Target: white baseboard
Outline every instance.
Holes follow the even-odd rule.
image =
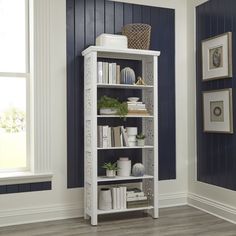
[[[25,224],[29,223],[42,222],[56,220],[74,218],[79,217],[83,217],[83,208],[80,208],[81,204],[77,204],[63,205],[54,205],[42,207],[27,208],[23,209],[11,210],[0,210],[0,227],[14,225]],[[187,193],[175,193],[171,194],[164,194],[160,195],[159,200],[160,208],[178,206],[187,204]]]
[[[28,208],[13,210],[6,210],[0,211],[0,227],[6,226],[23,224],[41,222],[56,220],[67,219],[71,218],[82,217],[83,215],[83,208],[79,208],[77,204],[69,204],[65,205],[54,205],[42,207],[36,207]]]
[[[189,205],[196,208],[206,212],[220,218],[230,222],[236,224],[236,208],[230,206],[201,196],[191,193],[189,193],[188,196],[188,205]]]
[[[160,194],[159,197],[159,207],[162,208],[173,207],[178,206],[187,205],[187,193],[185,192],[181,192],[179,193],[164,194]]]

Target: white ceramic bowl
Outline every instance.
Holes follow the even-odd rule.
[[[139,99],[139,97],[128,97],[128,101],[133,102],[137,102]]]

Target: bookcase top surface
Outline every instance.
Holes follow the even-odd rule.
[[[128,48],[128,49],[111,48],[98,46],[90,46],[82,52],[83,57],[84,56],[92,52],[105,53],[123,54],[135,55],[144,56],[160,56],[160,51],[147,50],[133,49]]]

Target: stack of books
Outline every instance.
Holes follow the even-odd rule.
[[[130,146],[129,145],[128,136],[124,127],[124,126],[111,127],[107,126],[98,126],[97,131],[97,137],[98,143],[97,141],[97,146],[101,148],[116,147]]]
[[[145,196],[144,192],[139,189],[135,188],[136,189],[128,189],[126,193],[127,208],[132,208],[147,207],[148,205],[148,200],[147,196]]]
[[[143,102],[133,101],[129,101],[127,102],[128,108],[128,115],[133,115],[137,114],[138,115],[149,115],[148,110],[147,112],[146,106]]]
[[[112,208],[115,209],[125,209],[127,208],[126,201],[126,195],[127,187],[123,187],[119,186],[121,187],[113,187],[112,190]]]
[[[100,84],[120,84],[120,65],[118,65],[115,63],[101,62],[97,62],[97,83]]]

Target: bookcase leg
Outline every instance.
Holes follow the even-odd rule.
[[[97,226],[98,222],[97,220],[97,216],[92,216],[91,219],[91,225],[96,226]]]
[[[154,219],[159,218],[159,215],[158,208],[154,208],[152,211],[152,216]]]

